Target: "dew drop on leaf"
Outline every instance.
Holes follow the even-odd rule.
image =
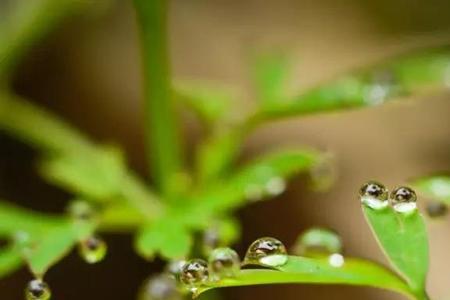
[[[336,268],[339,268],[343,266],[345,262],[344,256],[343,255],[338,253],[333,253],[335,254],[331,254],[328,258],[329,265]]]
[[[395,211],[401,213],[406,213],[406,214],[414,212],[418,208],[416,203],[417,199],[416,193],[411,188],[407,187],[398,187],[392,191],[390,196],[391,204]]]
[[[209,279],[209,273],[208,266],[207,262],[201,259],[192,259],[187,262],[183,267],[180,277],[181,282],[187,286],[194,293],[197,289],[199,287],[206,283]]]
[[[153,277],[148,280],[144,285],[139,295],[139,300],[181,300],[182,298],[180,291],[178,289],[176,280],[170,276],[166,274],[161,274]]]
[[[71,202],[67,209],[67,211],[71,218],[76,221],[89,221],[93,219],[95,214],[93,207],[87,202],[82,200],[78,200]]]
[[[296,255],[313,257],[316,256],[324,256],[329,255],[335,253],[342,253],[342,241],[339,235],[333,231],[328,229],[320,228],[312,228],[307,230],[299,236],[293,248]]]
[[[79,245],[79,251],[80,255],[86,262],[90,264],[94,264],[99,262],[103,260],[106,255],[107,251],[107,246],[104,240],[98,237],[92,236],[85,240],[81,241]]]
[[[50,289],[46,283],[40,279],[35,279],[31,281],[30,281],[27,286],[25,291],[26,299],[29,300],[47,300],[51,298],[51,293]]]
[[[233,249],[229,248],[218,248],[213,250],[209,256],[208,263],[209,261],[209,266],[211,274],[214,280],[219,280],[223,278],[232,277],[236,276],[240,269],[240,259],[237,253]]]
[[[271,195],[272,196],[277,196],[281,194],[285,191],[286,187],[286,183],[284,179],[280,177],[273,177],[267,182],[265,187],[267,194]]]
[[[165,271],[169,276],[173,278],[177,281],[179,281],[183,266],[187,263],[186,262],[185,260],[173,260],[166,265]]]
[[[376,210],[382,209],[387,207],[389,203],[388,200],[388,191],[384,185],[375,181],[369,181],[363,185],[360,189],[359,194],[362,204]]]
[[[268,237],[263,237],[253,242],[249,247],[247,251],[246,255],[244,259],[244,264],[250,264],[261,265],[271,267],[275,267],[284,265],[287,262],[288,258],[286,249],[282,242],[274,238]]]
[[[427,204],[426,209],[428,216],[432,218],[437,218],[445,216],[448,212],[448,208],[447,207],[444,203],[437,201],[432,201]]]

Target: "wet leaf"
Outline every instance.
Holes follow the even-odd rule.
[[[389,207],[385,209],[375,210],[363,205],[363,211],[368,222],[374,234],[385,254],[394,268],[405,278],[413,290],[419,293],[425,290],[426,277],[429,263],[429,254],[427,233],[424,221],[420,213],[416,211],[410,214],[397,213]]]

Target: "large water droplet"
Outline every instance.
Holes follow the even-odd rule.
[[[294,249],[295,253],[299,255],[312,257],[317,256],[322,256],[342,252],[342,243],[341,239],[338,234],[330,230],[321,228],[311,228],[300,235],[295,244]]]
[[[359,194],[361,202],[365,205],[373,209],[379,210],[387,207],[389,203],[388,200],[388,191],[383,184],[373,181],[369,181],[363,185],[360,189]]]
[[[286,183],[284,179],[280,177],[272,177],[266,184],[265,188],[267,193],[268,194],[272,196],[277,196],[281,194],[285,191],[286,187]]]
[[[80,242],[79,247],[79,252],[81,256],[87,263],[92,264],[97,263],[103,260],[106,255],[107,251],[107,246],[105,242],[100,238],[92,236]]]
[[[35,279],[31,281],[30,281],[27,286],[25,291],[25,295],[27,300],[47,300],[51,298],[51,292],[48,286],[45,282],[40,279]]]
[[[266,266],[273,267],[282,266],[287,262],[288,258],[286,249],[282,242],[274,238],[268,237],[263,237],[253,242],[248,249],[244,260],[244,264],[253,264]]]
[[[149,279],[144,285],[140,293],[139,300],[181,300],[182,298],[181,294],[178,290],[176,280],[168,275],[160,274]]]
[[[208,266],[207,262],[201,259],[192,259],[187,262],[183,267],[180,277],[181,282],[185,284],[191,291],[195,292],[197,288],[205,284],[209,279],[209,273]]]
[[[168,274],[177,281],[180,281],[180,277],[182,270],[183,266],[187,263],[186,262],[185,260],[173,260],[166,265],[165,272]]]
[[[428,203],[426,209],[428,216],[430,216],[432,218],[437,218],[445,216],[448,212],[448,208],[444,203],[437,201],[433,201]]]
[[[240,259],[237,253],[233,249],[229,248],[217,248],[212,251],[209,257],[209,264],[210,270],[214,280],[218,280],[223,278],[236,276],[240,269]]]
[[[411,188],[407,187],[398,187],[391,192],[390,198],[392,206],[395,211],[402,213],[407,213],[406,214],[414,212],[417,208],[416,202],[417,198],[416,193]]]
[[[337,253],[333,253],[335,254],[332,254],[328,257],[328,261],[331,266],[336,268],[340,268],[341,267],[345,264],[345,260],[342,254]]]

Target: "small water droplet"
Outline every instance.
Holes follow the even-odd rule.
[[[47,300],[51,298],[51,293],[50,289],[46,283],[40,279],[35,279],[31,281],[30,281],[27,286],[25,291],[26,299],[29,300]]]
[[[151,278],[146,282],[141,290],[139,300],[181,300],[182,298],[181,294],[178,289],[176,280],[168,275],[164,274],[160,274],[155,276]]]
[[[400,213],[406,213],[406,214],[414,212],[418,208],[416,203],[417,199],[416,193],[411,188],[407,187],[398,187],[392,191],[390,197],[392,206],[394,210]]]
[[[267,182],[265,188],[267,193],[272,196],[277,196],[281,194],[285,191],[286,187],[286,183],[284,179],[280,177],[273,177]]]
[[[383,184],[373,181],[369,181],[363,185],[360,189],[359,194],[361,202],[365,205],[373,209],[379,210],[387,207],[389,203],[388,200],[388,191]]]
[[[328,261],[331,266],[337,268],[339,268],[343,266],[345,262],[345,260],[342,254],[336,253],[329,255]]]
[[[212,251],[209,257],[209,264],[210,270],[214,280],[218,280],[222,278],[231,277],[236,276],[240,269],[240,259],[237,253],[233,249],[229,248],[217,248]]]
[[[77,200],[70,203],[67,209],[68,214],[70,215],[73,220],[78,221],[89,221],[93,219],[95,215],[95,213],[93,207],[87,202],[83,200]]]
[[[107,246],[103,239],[98,237],[92,236],[80,242],[79,247],[79,251],[80,255],[86,262],[90,264],[94,264],[99,262],[103,260],[106,255],[107,251]]]
[[[342,243],[341,239],[339,235],[333,231],[327,229],[321,228],[311,228],[300,235],[296,242],[294,248],[294,252],[299,255],[312,257],[317,256],[322,256],[342,252]]]
[[[282,242],[274,238],[268,237],[263,237],[253,242],[248,249],[244,260],[244,264],[253,264],[266,266],[273,267],[282,266],[287,262],[288,258],[286,249]]]
[[[444,203],[437,201],[432,201],[427,204],[426,210],[428,215],[432,218],[437,218],[445,216],[448,212],[448,207]]]
[[[165,270],[167,274],[168,274],[177,281],[180,281],[180,277],[182,270],[183,266],[187,263],[186,262],[185,260],[173,260],[167,264]]]
[[[195,293],[196,292],[191,290],[196,289],[200,286],[204,285],[209,279],[209,273],[208,266],[207,262],[201,259],[192,259],[187,262],[183,267],[180,277],[181,282],[185,284],[191,291],[191,292]]]
[[[367,104],[372,105],[379,105],[386,101],[388,97],[398,92],[398,86],[397,81],[393,73],[389,70],[379,70],[373,74],[370,84],[365,88],[365,95],[364,99]]]
[[[245,189],[245,191],[244,191],[246,199],[250,201],[255,202],[262,200],[264,196],[265,192],[263,188],[259,185],[257,184],[249,184]]]

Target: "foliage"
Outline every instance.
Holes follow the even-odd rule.
[[[96,217],[81,221],[72,214],[56,216],[16,207],[4,201],[0,201],[0,237],[8,240],[8,245],[0,250],[0,276],[5,276],[25,261],[36,276],[41,276],[79,243],[95,232],[110,231],[125,231],[136,235],[135,246],[138,253],[148,259],[161,255],[168,260],[189,256],[195,248],[194,234],[208,229],[211,224],[220,223],[229,224],[232,212],[252,201],[270,198],[283,192],[287,180],[301,172],[307,172],[326,161],[326,154],[307,146],[275,151],[245,163],[241,166],[237,164],[242,143],[255,127],[274,119],[377,105],[406,96],[414,95],[424,90],[443,86],[450,67],[450,50],[443,48],[410,54],[349,74],[296,95],[287,95],[282,92],[289,76],[288,60],[285,56],[271,55],[256,58],[253,68],[258,97],[255,109],[235,119],[239,112],[232,104],[234,92],[197,82],[171,82],[166,46],[165,20],[166,16],[165,1],[135,1],[142,35],[147,143],[155,184],[153,188],[126,166],[126,159],[117,146],[99,145],[53,114],[14,94],[8,87],[12,67],[26,49],[65,16],[80,6],[69,0],[38,0],[30,14],[27,7],[17,7],[16,14],[26,16],[10,22],[21,24],[18,29],[0,37],[0,79],[5,86],[0,93],[0,131],[28,144],[41,153],[38,168],[45,180],[66,190],[73,195],[72,202],[81,198],[92,206]],[[217,286],[296,282],[338,283],[381,287],[425,299],[424,284],[428,260],[426,235],[420,214],[400,221],[392,211],[376,215],[364,208],[367,219],[386,254],[402,278],[373,263],[356,259],[346,259],[345,267],[336,269],[320,259],[290,257],[288,264],[275,270],[242,270],[237,278],[219,282]],[[203,120],[207,135],[196,151],[194,169],[188,169],[183,159],[175,108],[176,104],[190,109]],[[227,226],[221,238],[230,244],[238,234],[238,226]],[[416,185],[448,202],[448,198],[430,187],[429,181],[418,181]],[[55,14],[48,17],[49,5]],[[30,22],[37,22],[41,26],[33,27]]]

